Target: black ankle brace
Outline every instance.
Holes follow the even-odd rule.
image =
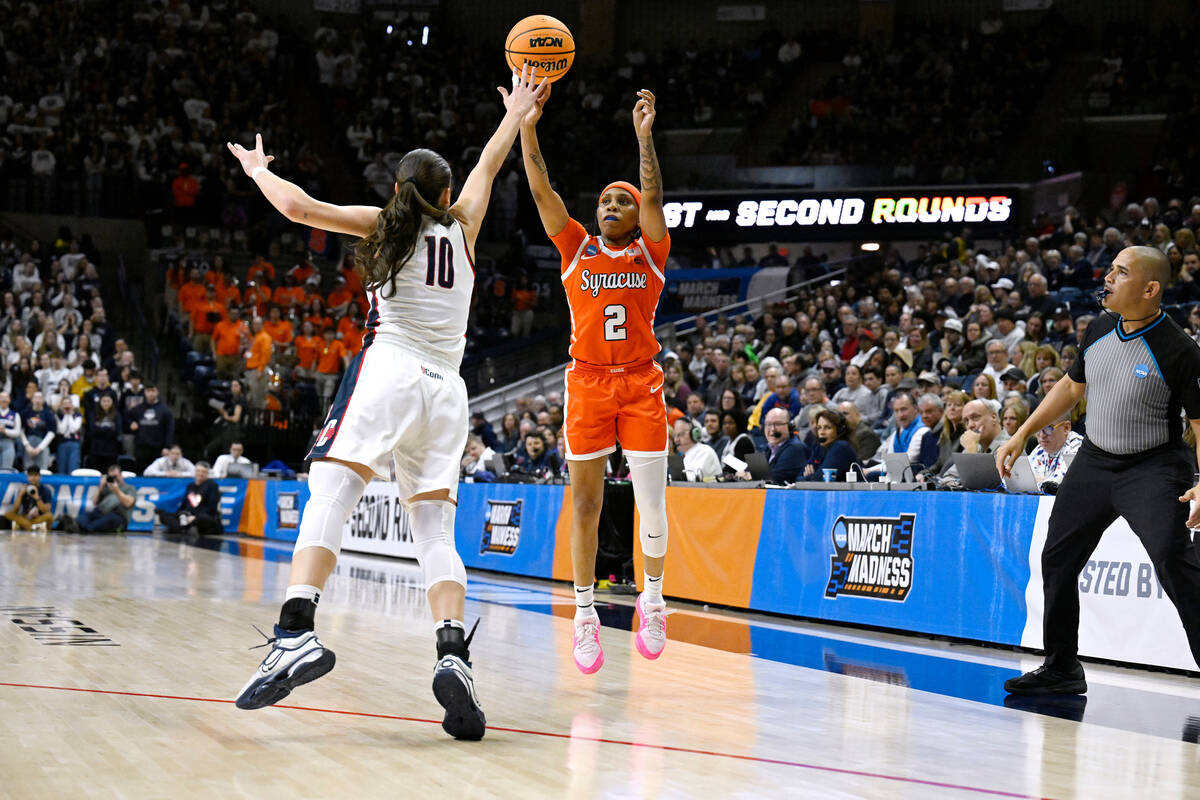
[[[278,625],[286,631],[306,631],[314,629],[316,604],[305,598],[294,598],[286,601],[282,606]]]
[[[478,623],[478,619],[468,636],[462,628],[452,627],[448,622],[436,629],[437,649],[438,659],[448,655],[455,655],[465,662],[469,661],[469,646]]]

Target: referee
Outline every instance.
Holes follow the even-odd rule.
[[[1077,694],[1087,692],[1083,669],[1078,657],[1079,598],[1077,578],[1107,527],[1119,516],[1124,517],[1149,554],[1162,586],[1181,617],[1194,658],[1200,664],[1200,562],[1188,528],[1200,524],[1200,507],[1188,517],[1188,501],[1200,498],[1200,485],[1192,487],[1193,465],[1182,439],[1181,408],[1200,443],[1200,348],[1159,306],[1171,273],[1167,257],[1154,247],[1127,247],[1119,253],[1105,279],[1101,302],[1107,311],[1090,324],[1070,373],[1058,382],[1021,428],[996,453],[997,470],[1006,478],[1026,439],[1076,405],[1088,393],[1086,439],[1058,489],[1042,557],[1045,662],[1042,667],[1005,682],[1007,692],[1024,695]]]

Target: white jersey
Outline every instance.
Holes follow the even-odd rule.
[[[418,236],[412,256],[396,274],[394,292],[389,283],[370,293],[371,308],[367,319],[364,346],[368,346],[377,336],[382,341],[391,340],[412,351],[457,371],[465,349],[465,336],[475,276],[474,267],[461,225],[455,220],[447,227],[425,216],[425,222]]]

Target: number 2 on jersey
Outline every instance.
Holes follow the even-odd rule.
[[[449,239],[445,237],[440,238],[433,236],[426,236],[427,252],[427,267],[426,284],[431,287],[435,285],[435,270],[436,272],[436,285],[442,288],[449,289],[453,288],[454,282],[453,248]]]
[[[622,341],[627,339],[627,331],[625,327],[627,316],[626,306],[619,304],[612,304],[605,307],[603,311],[606,320],[604,328],[606,341]]]

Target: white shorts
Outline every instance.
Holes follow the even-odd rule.
[[[460,465],[469,429],[468,402],[465,384],[457,372],[379,337],[352,360],[343,378],[323,427],[308,457],[314,459],[329,457],[368,466],[378,476],[387,481],[393,460],[401,499],[405,501],[415,495],[446,488],[456,500]]]

